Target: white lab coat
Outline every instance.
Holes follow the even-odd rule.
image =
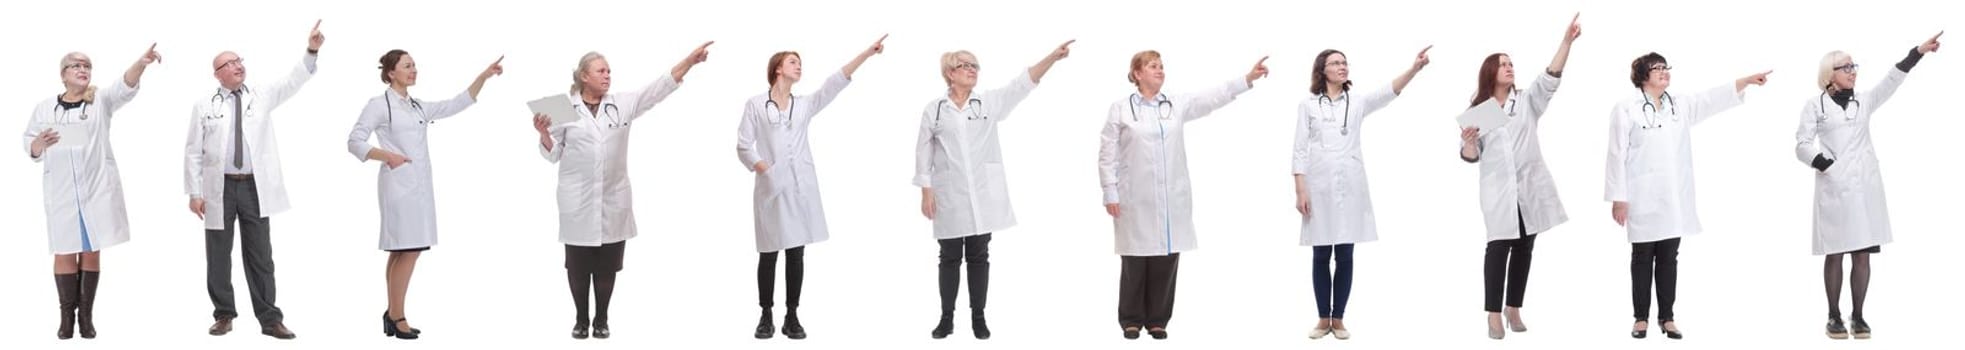
[[[1741,91],[1732,82],[1692,95],[1671,95],[1668,91],[1661,107],[1652,104],[1641,94],[1618,104],[1612,109],[1606,166],[1605,201],[1627,203],[1626,231],[1630,243],[1652,242],[1698,234],[1703,230],[1697,214],[1692,157],[1691,128],[1713,116],[1743,103]]]
[[[1539,72],[1529,88],[1513,90],[1500,107],[1509,117],[1508,122],[1496,130],[1481,130],[1479,138],[1480,199],[1488,240],[1515,239],[1544,232],[1567,221],[1566,211],[1557,193],[1554,181],[1540,150],[1539,123],[1560,84],[1560,79],[1545,72]]]
[[[1293,161],[1293,175],[1303,175],[1302,186],[1308,193],[1311,215],[1301,221],[1300,246],[1317,246],[1377,241],[1375,218],[1361,152],[1361,128],[1365,117],[1389,104],[1398,95],[1388,86],[1356,96],[1343,92],[1334,100],[1322,95],[1312,96],[1299,103]]]
[[[768,94],[757,95],[747,100],[738,130],[737,154],[745,169],[750,170],[756,162],[763,161],[767,167],[762,173],[755,173],[753,205],[755,248],[757,252],[773,252],[827,241],[829,233],[808,138],[809,123],[852,82],[841,70],[827,78],[819,90],[804,96],[792,96],[787,110],[781,110]]]
[[[378,200],[381,214],[379,248],[385,250],[431,247],[437,244],[437,237],[431,154],[428,146],[427,129],[434,121],[455,115],[476,102],[467,91],[447,100],[427,103],[388,90],[381,95],[370,99],[362,111],[347,140],[348,151],[359,161],[367,161],[369,152],[378,146],[369,144],[370,135],[379,136],[380,149],[402,155],[410,161],[392,169],[384,162],[378,161]]]
[[[1016,225],[1016,219],[1011,209],[997,127],[1037,85],[1026,72],[1004,87],[971,94],[964,106],[959,107],[945,95],[927,104],[924,109],[916,149],[914,185],[932,189],[934,198],[933,238],[938,239],[957,238],[1002,230]]]
[[[548,130],[554,144],[550,149],[540,146],[542,157],[558,165],[557,206],[559,213],[559,241],[567,245],[591,247],[628,240],[638,235],[632,202],[633,197],[627,166],[631,122],[644,115],[678,89],[680,84],[672,75],[665,74],[643,90],[602,96],[597,115],[585,106],[583,96],[577,92],[566,94],[567,102],[579,112],[580,120],[551,126]]]
[[[1215,87],[1195,93],[1172,96],[1141,97],[1137,92],[1112,104],[1102,131],[1098,160],[1104,203],[1118,203],[1120,211],[1114,219],[1116,253],[1123,256],[1162,256],[1197,249],[1190,183],[1184,139],[1184,123],[1204,117],[1229,103],[1253,86],[1241,77]]]
[[[1847,108],[1837,105],[1826,94],[1807,100],[1802,110],[1797,138],[1796,155],[1804,163],[1811,163],[1817,154],[1835,160],[1826,171],[1815,171],[1814,218],[1812,252],[1816,255],[1842,253],[1890,243],[1893,239],[1879,163],[1874,151],[1870,134],[1871,113],[1890,99],[1907,77],[1907,73],[1892,67],[1881,82],[1867,91],[1859,91]]]
[[[305,54],[300,65],[295,66],[285,77],[268,85],[244,87],[244,142],[254,173],[254,183],[257,189],[260,214],[265,218],[286,212],[290,207],[284,181],[271,112],[294,96],[314,75],[317,55]],[[194,104],[185,147],[185,189],[187,196],[205,199],[205,230],[224,230],[224,169],[230,164],[233,147],[234,106],[227,99],[231,92],[214,87],[212,95]]]
[[[46,99],[36,107],[23,135],[23,148],[32,157],[32,141],[46,129],[79,128],[90,130],[87,135],[60,134],[61,139],[32,161],[44,163],[42,177],[50,254],[69,254],[101,250],[129,241],[129,228],[118,167],[110,142],[110,131],[114,113],[135,98],[139,88],[126,85],[119,75],[115,82],[96,91],[92,102],[75,109],[63,110],[57,103],[59,97]]]

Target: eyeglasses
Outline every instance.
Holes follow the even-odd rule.
[[[1859,65],[1852,63],[1834,67],[1835,70],[1840,71],[1845,73],[1849,73],[1853,74],[1857,72]]]
[[[1656,64],[1649,67],[1652,70],[1656,70],[1669,71],[1673,69],[1670,65],[1660,64]]]
[[[967,62],[961,62],[952,68],[955,70],[967,69],[979,71],[981,67],[979,63]]]
[[[73,63],[63,66],[64,70],[73,70],[77,69],[87,71],[92,71],[93,67],[91,63],[83,62],[76,62],[78,63]]]
[[[235,58],[231,60],[226,61],[216,68],[214,70],[222,70],[228,67],[237,66],[243,66],[243,58]]]

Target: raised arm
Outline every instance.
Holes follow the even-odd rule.
[[[1041,82],[1041,80],[1057,61],[1067,57],[1069,53],[1069,46],[1076,41],[1073,39],[1065,42],[1048,54],[1036,64],[1030,67],[1027,71],[1033,83]]]
[[[1578,19],[1580,19],[1580,13],[1577,13],[1573,18],[1566,31],[1566,33],[1558,50],[1547,69],[1548,73],[1553,76],[1560,77],[1563,72],[1571,51],[1572,44],[1581,34],[1581,29]]]
[[[1432,46],[1430,45],[1420,51],[1409,69],[1393,80],[1391,85],[1393,94],[1402,94],[1403,89],[1407,86],[1414,76],[1427,65],[1430,61],[1427,53]]]
[[[884,52],[884,41],[889,35],[884,34],[878,40],[859,54],[852,60],[840,69],[841,74],[850,80],[858,68],[869,58],[874,55]]]
[[[1744,103],[1744,88],[1749,85],[1761,85],[1765,83],[1766,77],[1771,71],[1750,75],[1736,80],[1731,84],[1714,87],[1705,91],[1691,96],[1681,103],[1685,106],[1691,119],[1692,125],[1697,125],[1720,113],[1738,106]]]
[[[1864,92],[1861,96],[1867,96],[1869,106],[1863,106],[1872,112],[1878,107],[1884,104],[1890,99],[1905,80],[1909,71],[1922,59],[1925,54],[1932,53],[1938,50],[1940,44],[1938,39],[1944,32],[1940,32],[1917,47],[1910,50],[1907,56],[1894,65],[1896,69],[1888,73],[1883,81],[1879,82],[1868,91]]]
[[[708,53],[706,48],[715,42],[709,41],[700,45],[696,48],[686,57],[677,63],[671,70],[670,75],[674,79],[676,83],[681,83],[685,77],[695,65],[706,61]]]
[[[1264,63],[1269,56],[1263,56],[1242,79],[1233,80],[1216,88],[1189,95],[1182,102],[1173,107],[1185,109],[1180,115],[1184,118],[1183,122],[1195,120],[1209,115],[1216,110],[1235,100],[1237,96],[1253,88],[1252,82],[1268,75],[1268,69]]]
[[[154,42],[146,51],[143,56],[132,65],[124,74],[122,82],[129,87],[137,87],[148,65],[161,62],[161,55],[155,49],[156,44]]]
[[[267,103],[271,108],[275,108],[283,104],[299,91],[311,78],[317,69],[318,52],[325,39],[319,30],[320,21],[317,21],[309,36],[309,46],[307,52],[303,57],[301,64],[296,67],[285,77],[264,89]]]

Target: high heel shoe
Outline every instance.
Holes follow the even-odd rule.
[[[1683,339],[1683,334],[1676,329],[1675,325],[1671,324],[1665,324],[1670,321],[1661,322],[1662,331],[1667,337],[1667,338],[1676,340],[1679,339]]]
[[[409,331],[403,331],[398,329],[397,324],[407,320],[404,318],[390,319],[385,311],[383,315],[383,332],[385,336],[391,336],[400,339],[418,339],[420,335],[420,331],[413,328]]]
[[[1632,330],[1630,334],[1632,338],[1637,339],[1643,339],[1647,337],[1648,330]],[[1636,324],[1643,324],[1647,321],[1639,320],[1634,323],[1634,329]]]
[[[1524,323],[1520,319],[1520,312],[1518,308],[1511,308],[1513,312],[1505,313],[1503,314],[1506,321],[1505,323],[1510,330],[1517,333],[1526,332],[1527,328]]]

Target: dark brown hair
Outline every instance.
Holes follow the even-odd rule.
[[[1327,90],[1328,79],[1325,73],[1326,63],[1329,57],[1333,55],[1345,55],[1340,51],[1332,49],[1328,49],[1321,52],[1317,55],[1313,67],[1313,82],[1311,88],[1312,93],[1318,95],[1323,95]],[[1351,82],[1347,81],[1342,86],[1343,91],[1348,91],[1351,86]]]
[[[378,67],[381,71],[380,76],[383,83],[394,84],[388,74],[394,71],[402,58],[409,54],[404,50],[397,49],[386,52],[380,59],[380,66]]]
[[[1469,108],[1476,106],[1489,99],[1495,94],[1496,77],[1501,67],[1501,58],[1508,56],[1504,53],[1494,53],[1485,58],[1479,71],[1477,92],[1472,98]]]
[[[1630,79],[1634,86],[1638,88],[1642,88],[1645,81],[1649,80],[1650,73],[1652,70],[1651,66],[1654,64],[1668,64],[1666,60],[1662,55],[1652,52],[1637,58],[1632,62]]]

